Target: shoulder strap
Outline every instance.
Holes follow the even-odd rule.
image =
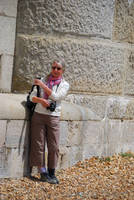
[[[30,95],[33,90],[35,86],[36,88],[37,86],[37,97],[40,97],[40,87],[37,85],[32,85],[31,91],[29,93]]]

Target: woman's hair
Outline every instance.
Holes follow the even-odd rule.
[[[64,73],[65,71],[65,61],[62,59],[56,59],[52,62],[51,67],[53,63],[56,62],[62,65],[62,69]],[[46,77],[46,82],[51,74],[51,71]]]
[[[59,60],[57,59],[53,61],[53,63],[56,62],[62,65],[62,69],[64,73],[65,70],[65,61],[63,59]]]

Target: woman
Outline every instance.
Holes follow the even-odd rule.
[[[30,98],[32,102],[37,103],[32,119],[31,126],[31,139],[30,162],[30,167],[35,166],[37,166],[41,176],[40,180],[55,184],[60,183],[55,175],[55,169],[57,165],[58,158],[59,152],[59,140],[60,130],[59,121],[61,110],[61,100],[63,100],[67,94],[67,93],[69,89],[69,85],[63,78],[63,73],[65,69],[65,65],[63,61],[62,61],[57,60],[53,62],[51,72],[47,77],[46,79],[42,78],[41,80],[37,79],[34,80],[34,84],[40,86],[40,97],[36,96],[37,91],[34,90],[31,94]],[[48,154],[47,163],[47,167],[48,169],[46,171],[45,164],[45,143],[47,143]]]

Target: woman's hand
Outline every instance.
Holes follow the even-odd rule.
[[[45,99],[34,96],[32,99],[33,102],[36,103],[41,103],[43,107],[48,107],[49,105],[48,101]]]
[[[34,80],[34,85],[39,85],[40,87],[44,89],[45,86],[46,88],[46,86],[41,80],[37,79]]]

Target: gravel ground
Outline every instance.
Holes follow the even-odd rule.
[[[112,157],[103,158],[99,158],[93,157],[90,159],[83,162],[79,162],[74,166],[65,170],[61,170],[57,171],[57,176],[61,184],[54,185],[47,183],[39,181],[39,175],[37,174],[32,180],[26,177],[19,179],[1,179],[0,186],[0,200],[61,200],[68,200],[72,199],[77,200],[90,200],[94,199],[105,200],[134,200],[134,154],[129,152],[126,153],[112,156]]]

